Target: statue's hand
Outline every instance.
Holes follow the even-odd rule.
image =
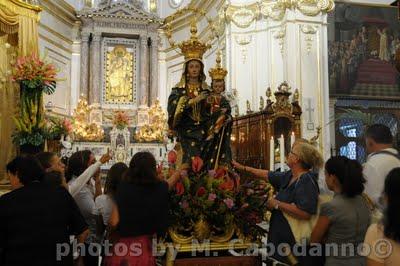
[[[207,98],[208,94],[208,92],[204,91],[202,91],[199,95],[189,101],[189,104],[192,105],[198,103],[203,100]]]

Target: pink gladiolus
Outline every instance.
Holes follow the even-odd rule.
[[[225,201],[224,202],[229,209],[230,209],[235,205],[232,199],[228,198],[223,200]]]
[[[192,168],[193,172],[197,173],[202,169],[203,165],[203,160],[198,156],[197,156],[193,158],[192,163]]]

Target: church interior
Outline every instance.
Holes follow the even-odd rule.
[[[107,195],[114,166],[123,164],[126,169],[120,180],[132,174],[133,179],[141,175],[137,155],[150,154],[156,165],[150,166],[169,187],[168,228],[153,241],[153,258],[135,257],[139,264],[117,261],[115,253],[109,257],[98,254],[96,263],[87,261],[61,265],[341,265],[397,265],[400,254],[400,232],[391,226],[392,234],[386,234],[390,224],[400,226],[400,217],[388,214],[396,200],[391,200],[389,183],[400,185],[400,132],[400,2],[390,0],[0,0],[0,196],[0,233],[5,233],[4,244],[10,236],[13,211],[8,207],[12,192],[28,185],[22,179],[20,166],[11,164],[15,158],[36,158],[38,154],[52,154],[63,168],[61,179],[85,218],[91,238],[91,222],[81,207],[84,189],[94,190],[90,203],[96,206],[98,193]],[[392,252],[384,258],[375,259],[372,255],[338,256],[323,255],[324,262],[307,260],[289,250],[286,256],[268,254],[264,244],[298,243],[302,237],[312,242],[368,243],[374,221],[381,221]],[[104,226],[109,230],[116,209],[117,214],[116,232],[125,232],[126,221],[122,193],[141,181],[135,181],[114,195]],[[74,187],[91,166],[77,172],[73,163],[77,153],[82,157],[85,151],[90,151],[94,165],[99,164],[96,174],[92,173],[74,194]],[[0,265],[29,265],[12,263],[12,247],[0,243]],[[340,239],[341,234],[348,235],[355,230],[363,233],[346,240]],[[156,210],[161,222],[165,217],[157,204],[148,215]],[[57,168],[42,165],[45,177]],[[337,225],[346,220],[350,231]],[[149,205],[146,196],[136,197]],[[163,193],[150,199],[161,199]]]

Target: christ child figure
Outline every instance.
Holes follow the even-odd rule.
[[[212,123],[208,131],[208,134],[206,140],[211,140],[214,136],[214,135],[218,134],[222,127],[231,121],[232,121],[231,112],[231,108],[228,99],[222,94],[225,90],[225,81],[222,79],[213,79],[211,84],[212,88],[212,92],[207,98],[207,102],[210,107],[210,115]]]

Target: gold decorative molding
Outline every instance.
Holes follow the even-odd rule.
[[[32,5],[21,0],[9,0],[9,1],[18,6],[24,8],[29,9],[34,11],[39,12],[42,10],[39,6],[33,5]]]
[[[227,22],[232,22],[238,27],[242,28],[246,28],[250,26],[253,21],[257,20],[260,14],[260,10],[258,2],[253,4],[245,6],[241,6],[229,5],[225,10],[225,17]]]
[[[310,16],[316,16],[320,14],[330,12],[335,8],[334,0],[262,0],[261,2],[257,2],[253,4],[245,6],[233,5],[228,5],[225,10],[225,17],[227,22],[233,22],[237,26],[241,28],[246,28],[250,26],[252,22],[263,17],[266,18],[270,18],[275,21],[281,21],[285,16],[287,9],[296,10],[300,11],[303,15]]]
[[[286,28],[283,24],[279,30],[275,32],[274,37],[276,40],[277,38],[280,48],[281,54],[283,54],[284,49],[284,45],[286,34]]]
[[[309,54],[311,51],[313,39],[312,35],[314,35],[317,31],[318,28],[315,26],[310,25],[306,24],[304,26],[304,24],[300,26],[300,28],[301,32],[305,35],[305,39],[307,52]]]

